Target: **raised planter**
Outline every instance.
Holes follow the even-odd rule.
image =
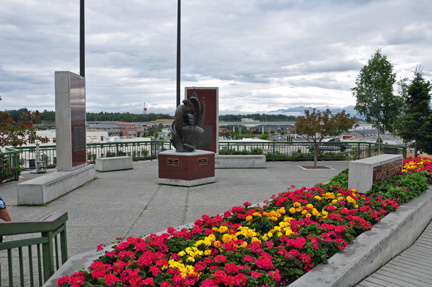
[[[425,192],[408,203],[399,206],[397,210],[387,215],[370,230],[359,235],[352,244],[348,245],[346,249],[330,258],[327,264],[321,264],[289,285],[291,287],[318,286],[339,287],[353,286],[380,268],[381,265],[386,263],[413,244],[432,220],[432,189],[430,188]]]
[[[133,168],[133,164],[132,157],[128,156],[119,156],[117,157],[96,158],[96,163],[95,161],[97,171],[103,171],[101,172],[109,171],[124,170]]]
[[[430,188],[417,198],[406,204],[401,205],[397,210],[389,214],[370,230],[360,234],[352,244],[348,245],[346,249],[340,253],[336,254],[329,259],[328,264],[320,264],[310,271],[289,285],[289,287],[306,286],[318,286],[341,287],[352,286],[371,274],[387,262],[414,243],[432,219],[432,214],[430,211],[432,207],[432,189]],[[57,279],[64,275],[69,275],[78,270],[89,267],[101,254],[95,251],[91,251],[70,257],[69,260],[42,286],[55,286]],[[190,228],[194,224],[192,223],[186,225],[177,227],[179,230],[184,227]],[[159,235],[167,231],[163,231],[155,234]]]
[[[266,168],[266,159],[265,155],[218,155],[215,160],[215,168],[218,169],[255,169]]]

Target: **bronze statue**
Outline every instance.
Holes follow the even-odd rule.
[[[201,139],[204,131],[203,125],[205,116],[205,103],[203,98],[201,105],[194,89],[192,97],[188,100],[186,99],[182,101],[183,104],[178,106],[175,113],[174,121],[170,127],[171,133],[170,141],[176,149],[177,152],[193,152]]]

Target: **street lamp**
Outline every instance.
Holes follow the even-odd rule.
[[[177,22],[177,69],[176,88],[176,95],[177,97],[176,106],[177,108],[180,104],[180,63],[181,59],[180,55],[181,37],[181,0],[178,0]]]
[[[84,22],[85,24],[84,17],[84,0],[80,0],[80,75],[83,77],[85,77],[85,29]]]

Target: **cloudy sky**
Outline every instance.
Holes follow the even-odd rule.
[[[393,65],[398,79],[406,76],[411,77],[417,64],[423,65],[425,78],[432,79],[432,0],[220,0],[214,1],[182,0],[182,22],[181,91],[186,87],[219,87],[219,101],[221,114],[267,112],[298,106],[319,106],[341,107],[356,104],[351,92],[357,75],[377,48],[381,48]],[[86,0],[86,57],[87,111],[94,112],[106,111],[142,113],[144,101],[149,112],[174,114],[176,99],[176,66],[177,0]],[[0,97],[0,110],[22,108],[55,110],[54,71],[69,71],[79,74],[79,0],[1,0],[0,11]]]

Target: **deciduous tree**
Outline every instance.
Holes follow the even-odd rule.
[[[23,113],[17,121],[14,121],[9,113],[5,112],[0,112],[0,147],[11,146],[20,146],[29,142],[32,142],[37,139],[43,139],[36,136],[36,132],[34,128],[34,124],[38,122],[38,118],[41,114],[37,111],[33,113],[28,111]]]
[[[393,132],[398,116],[403,105],[402,98],[393,94],[393,86],[396,80],[396,74],[394,73],[392,64],[388,61],[387,56],[382,54],[381,49],[378,49],[369,61],[361,70],[356,80],[356,86],[352,88],[353,94],[356,98],[355,110],[369,123],[374,124],[378,131],[378,142],[381,142],[381,133],[388,131]]]
[[[299,116],[296,123],[296,133],[300,135],[304,135],[307,141],[312,144],[314,151],[314,167],[317,168],[318,150],[325,136],[337,136],[351,128],[356,123],[356,119],[348,114],[344,111],[333,115],[331,111],[328,109],[322,112],[313,108],[313,111],[305,110],[305,116]]]

